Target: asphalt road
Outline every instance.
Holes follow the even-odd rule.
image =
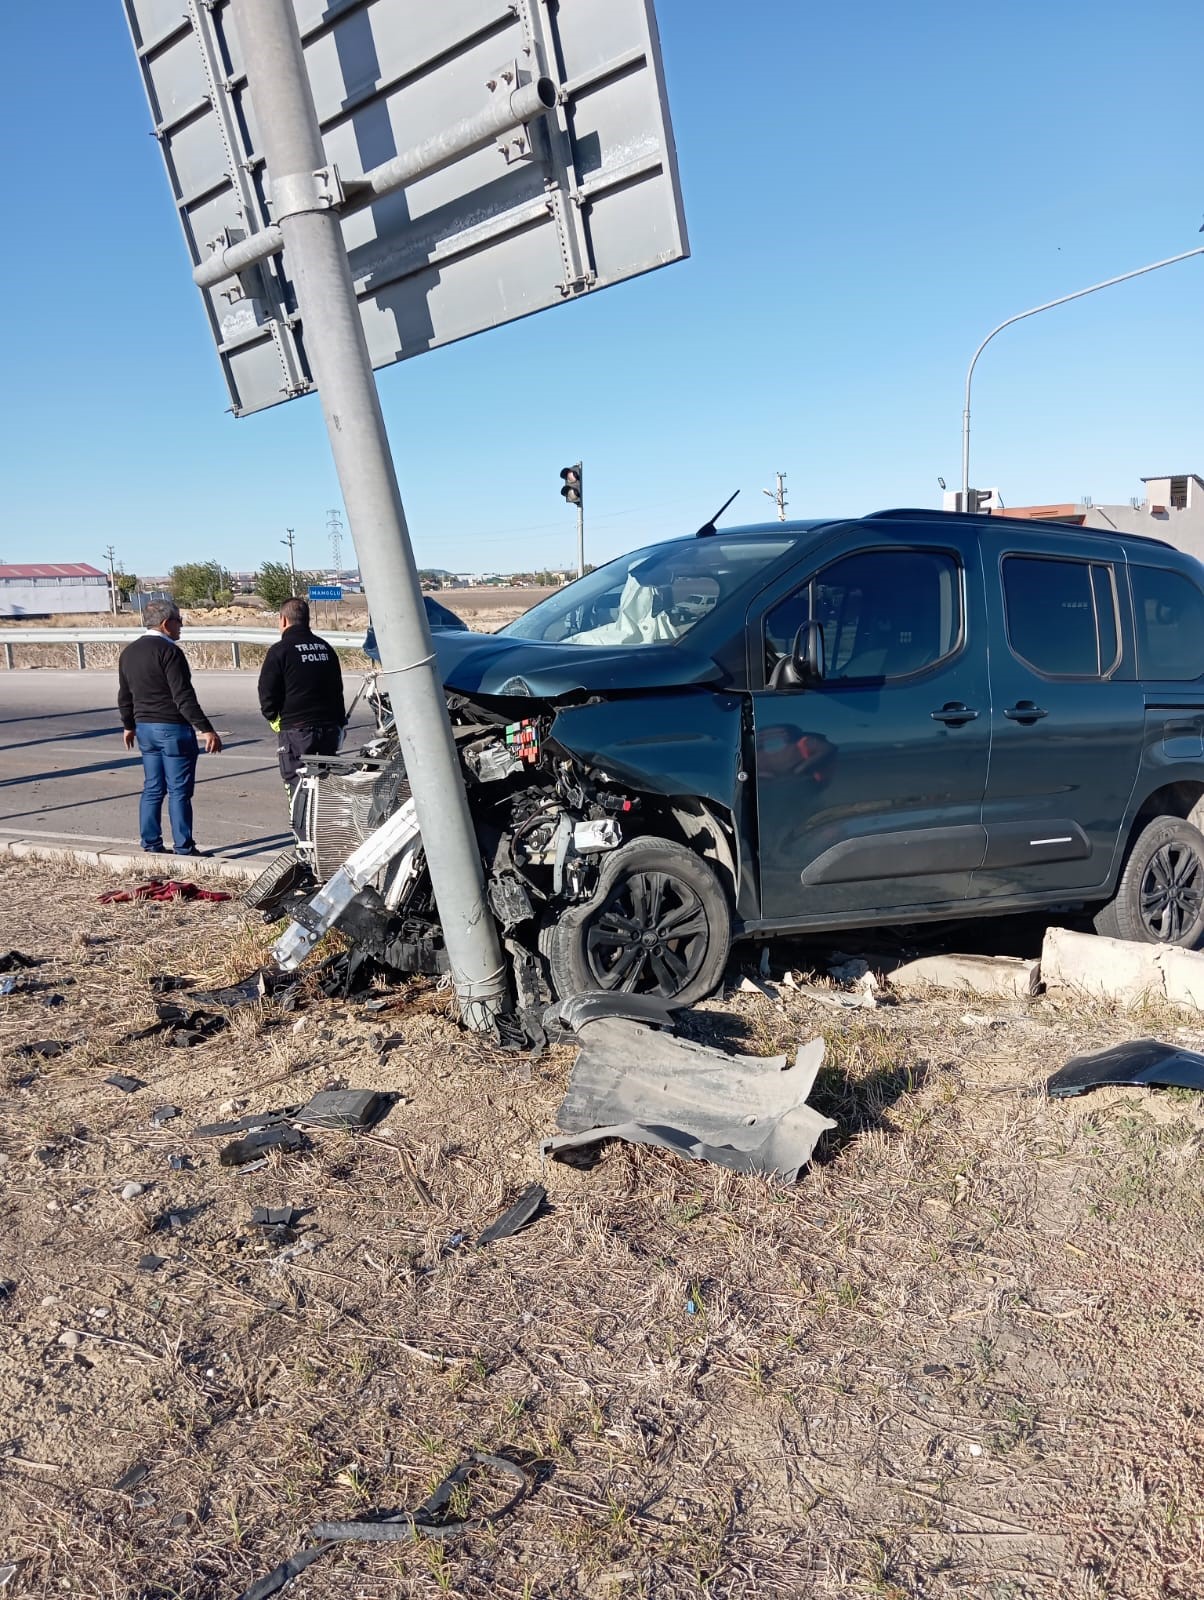
[[[116,674],[108,672],[0,671],[0,832],[51,845],[85,845],[92,848],[138,847],[138,799],[141,787],[141,759],[125,750],[116,708]],[[285,799],[276,759],[276,740],[258,713],[255,672],[197,671],[193,676],[200,702],[224,741],[219,756],[200,755],[194,804],[195,834],[200,847],[234,858],[274,852],[289,842]],[[373,721],[360,702],[348,737],[353,740],[369,732]],[[360,686],[357,678],[347,679],[348,700]],[[163,821],[170,839],[166,804]]]

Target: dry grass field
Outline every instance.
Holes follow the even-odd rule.
[[[444,590],[434,597],[462,618],[473,631],[491,633],[513,620],[552,591],[544,589],[484,589]],[[275,615],[250,606],[237,606],[219,610],[184,610],[184,641],[191,664],[198,669],[222,669],[232,665],[229,645],[188,641],[188,627],[262,628],[275,626]],[[137,616],[101,614],[86,616],[62,616],[25,622],[0,619],[0,644],[5,629],[25,627],[53,627],[68,630],[137,626]],[[14,646],[16,669],[76,667],[75,644],[41,643]],[[354,631],[366,626],[366,607],[361,596],[352,596],[327,618],[325,606],[315,606],[315,630]],[[99,642],[84,647],[88,670],[115,670],[121,645]],[[339,652],[347,670],[363,672],[371,666],[367,658],[358,650],[344,649]],[[248,670],[258,670],[266,647],[245,644],[241,651],[242,666]]]
[[[296,1015],[263,1003],[235,1013],[230,1030],[190,1050],[123,1038],[153,1020],[150,979],[161,974],[230,981],[260,961],[271,935],[233,904],[98,905],[104,878],[80,869],[4,861],[1,941],[40,959],[0,1004],[0,1561],[17,1563],[8,1596],[233,1597],[299,1547],[315,1520],[415,1505],[468,1450],[502,1452],[530,1464],[536,1488],[515,1513],[444,1542],[337,1546],[288,1587],[289,1600],[582,1596],[597,1600],[856,1596],[886,1600],[1196,1600],[1204,1589],[1202,1111],[1195,1095],[1123,1090],[1057,1103],[1040,1091],[1045,1074],[1074,1052],[1149,1031],[1201,1045],[1200,1018],[935,997],[869,1013],[841,1012],[798,996],[728,995],[688,1014],[690,1033],[747,1052],[781,1051],[823,1032],[829,1055],[813,1100],[841,1125],[792,1189],[617,1145],[591,1170],[541,1164],[536,1143],[552,1130],[573,1050],[515,1056],[457,1029],[443,992],[422,981],[389,992],[385,1009],[307,996]],[[296,1102],[330,1084],[391,1090],[398,1102],[372,1136],[323,1133],[252,1172],[223,1167],[199,1123]],[[547,1185],[548,1207],[527,1230],[482,1250],[470,1242],[531,1181]],[[290,1244],[251,1224],[251,1206],[288,1204],[304,1212]],[[70,1045],[57,1059],[22,1058],[17,1047],[50,1036]],[[129,1095],[103,1082],[114,1070],[146,1082]],[[150,1471],[128,1491],[113,1486],[137,1463]],[[150,1113],[168,1102],[182,1115],[157,1128]]]

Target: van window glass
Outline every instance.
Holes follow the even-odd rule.
[[[1204,596],[1194,582],[1184,575],[1165,569],[1133,565],[1131,571],[1136,627],[1139,672],[1144,678],[1191,682],[1204,674]]]
[[[1008,636],[1013,653],[1042,675],[1052,677],[1103,677],[1115,667],[1117,654],[1117,626],[1110,568],[1081,561],[1012,556],[1003,561],[1003,580]]]
[[[765,624],[767,674],[790,651],[797,631],[806,621],[817,620],[823,628],[827,680],[890,679],[913,675],[950,655],[960,644],[962,625],[960,568],[950,552],[919,550],[877,550],[851,554],[822,570],[768,613]]]

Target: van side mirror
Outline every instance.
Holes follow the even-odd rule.
[[[801,687],[822,682],[825,676],[825,646],[822,626],[817,620],[808,620],[798,629],[792,647],[791,656],[792,676]]]

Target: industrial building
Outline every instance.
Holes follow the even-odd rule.
[[[33,619],[65,614],[104,613],[110,609],[109,579],[105,573],[86,563],[56,563],[52,564],[0,564],[0,617]]]

